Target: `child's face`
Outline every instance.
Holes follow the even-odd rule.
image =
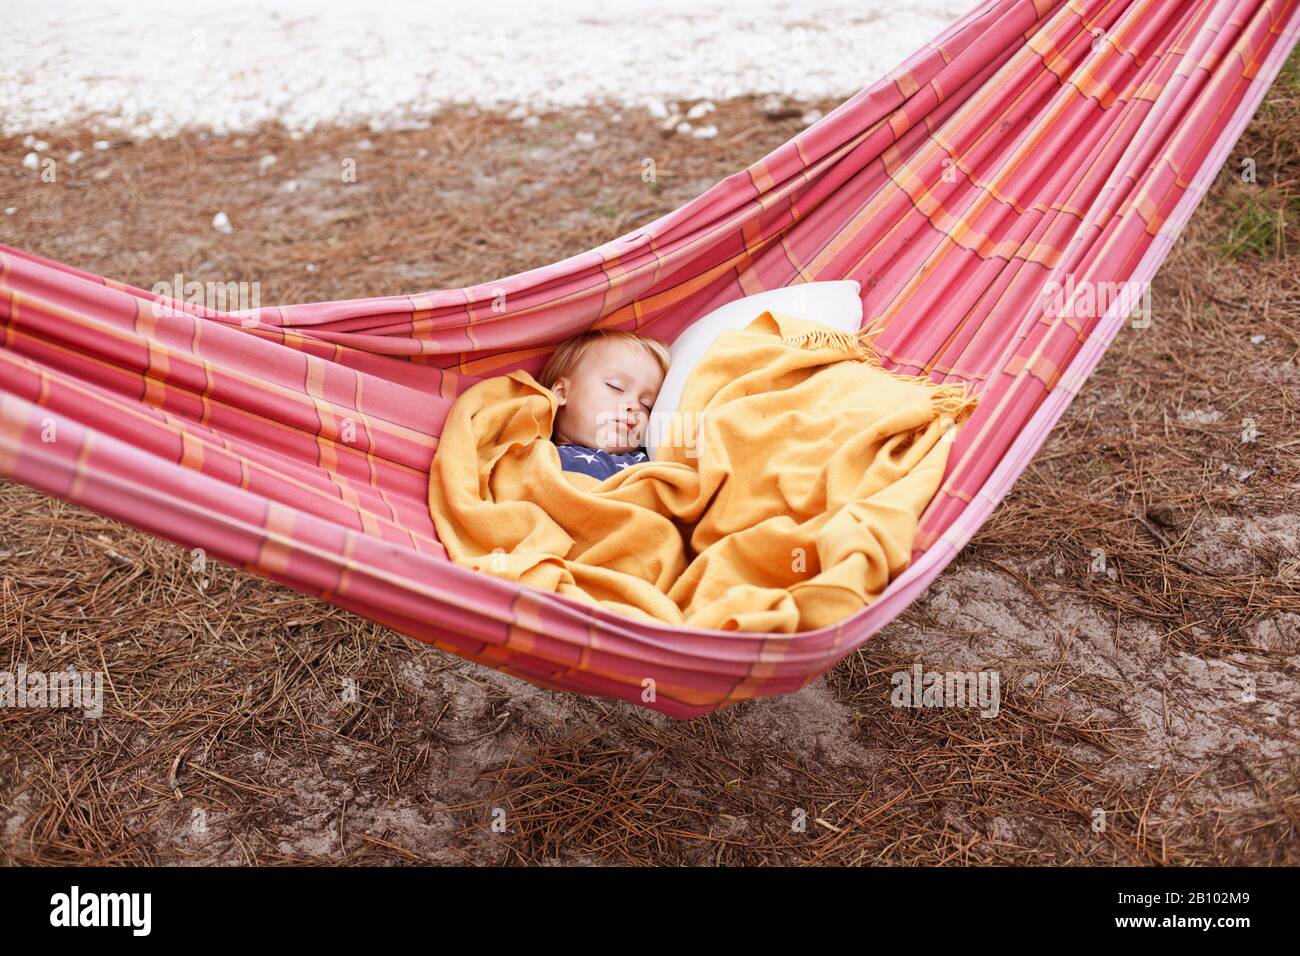
[[[580,444],[618,454],[635,451],[643,445],[651,410],[663,382],[664,374],[657,359],[635,343],[606,340],[593,344],[570,374],[560,377],[551,388],[560,406],[556,416],[553,440],[558,444]]]

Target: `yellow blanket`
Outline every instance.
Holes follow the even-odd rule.
[[[919,516],[940,485],[955,429],[976,404],[964,388],[882,371],[863,334],[849,335],[814,322],[765,311],[744,329],[722,333],[688,378],[679,411],[663,430],[655,461],[634,465],[604,480],[563,470],[551,437],[557,398],[524,370],[488,379],[467,389],[453,404],[433,461],[429,493],[433,522],[452,560],[479,570],[636,617],[692,627],[771,632],[811,630],[840,621],[872,602],[908,563]]]

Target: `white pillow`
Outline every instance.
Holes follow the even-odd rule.
[[[852,280],[837,280],[797,284],[744,297],[725,304],[692,323],[680,333],[670,346],[670,365],[653,408],[645,439],[647,454],[653,461],[663,427],[668,427],[672,416],[679,407],[686,380],[708,349],[722,332],[746,327],[766,310],[821,323],[845,332],[857,332],[861,325],[863,309],[859,282]]]

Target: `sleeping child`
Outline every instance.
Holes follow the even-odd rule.
[[[550,358],[536,380],[555,394],[558,405],[552,439],[558,449],[562,470],[581,472],[602,480],[648,458],[644,443],[651,413],[669,364],[669,349],[658,340],[621,330],[593,330],[565,341]]]

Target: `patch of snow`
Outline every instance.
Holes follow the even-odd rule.
[[[276,120],[292,131],[310,131],[322,123],[369,124],[372,130],[418,128],[443,105],[518,106],[531,112],[604,103],[647,108],[659,119],[675,114],[678,101],[696,103],[687,118],[700,119],[713,99],[770,92],[790,100],[848,96],[875,82],[973,7],[973,0],[858,0],[813,0],[795,7],[782,0],[626,0],[593,13],[587,0],[472,2],[468,0],[392,0],[377,10],[348,0],[194,0],[182,6],[166,0],[49,0],[39,3],[0,0],[4,22],[21,22],[21,29],[0,30],[0,133],[52,130],[76,124],[134,139],[168,136],[186,127],[230,134]]]

